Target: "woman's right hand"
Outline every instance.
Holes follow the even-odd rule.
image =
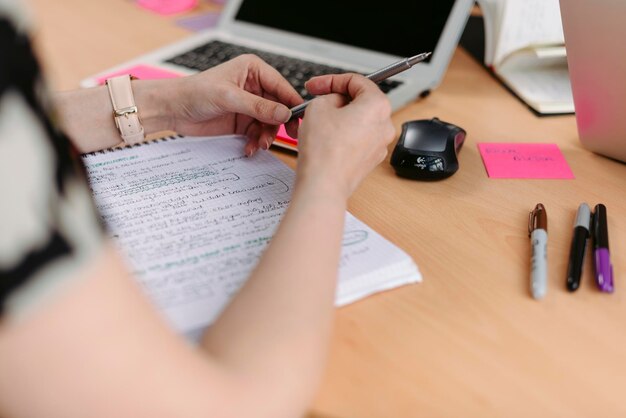
[[[394,138],[396,133],[390,118],[391,106],[385,95],[373,82],[358,74],[316,76],[307,82],[306,87],[310,93],[319,96],[307,107],[306,114],[299,129],[299,155],[297,171],[297,184],[320,187],[327,192],[339,193],[339,197],[346,199],[351,195],[368,173],[387,157],[387,148]]]

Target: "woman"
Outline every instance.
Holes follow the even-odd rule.
[[[318,98],[309,106],[301,127],[289,122],[288,132],[299,137],[300,152],[292,201],[273,240],[246,284],[204,336],[199,347],[191,346],[168,327],[126,271],[119,255],[105,238],[92,204],[77,154],[112,147],[121,141],[112,117],[113,108],[106,87],[57,94],[50,102],[42,92],[37,66],[26,36],[18,30],[16,14],[7,12],[0,1],[0,333],[0,417],[34,417],[295,417],[305,413],[323,370],[330,332],[346,201],[368,172],[386,158],[387,146],[395,135],[387,99],[371,81],[354,74],[324,76],[311,79],[305,87]],[[134,96],[146,134],[169,129],[186,135],[246,134],[249,139],[244,152],[252,158],[257,148],[268,149],[279,125],[289,119],[289,108],[303,101],[279,73],[255,56],[242,56],[205,72],[180,79],[131,82]]]

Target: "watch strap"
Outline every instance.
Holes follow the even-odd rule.
[[[124,142],[130,145],[138,143],[144,140],[145,136],[143,127],[138,116],[138,111],[135,103],[131,86],[131,76],[127,75],[117,76],[106,80],[106,82],[113,107],[113,114],[115,123]]]

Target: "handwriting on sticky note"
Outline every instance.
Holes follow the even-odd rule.
[[[556,144],[534,143],[479,143],[478,147],[489,178],[500,178],[517,179],[521,178],[532,179],[573,179],[574,175],[559,148]]]
[[[100,77],[97,80],[98,84],[103,84],[106,79],[120,75],[127,74],[133,75],[135,77],[142,80],[172,78],[179,77],[182,75],[180,74],[159,68],[146,65],[137,65],[110,73]]]

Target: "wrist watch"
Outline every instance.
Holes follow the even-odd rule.
[[[119,131],[122,138],[126,144],[132,145],[144,141],[144,130],[138,115],[138,111],[135,103],[131,86],[131,80],[133,77],[129,75],[123,75],[107,79],[106,82],[113,107],[113,113],[115,124]]]

